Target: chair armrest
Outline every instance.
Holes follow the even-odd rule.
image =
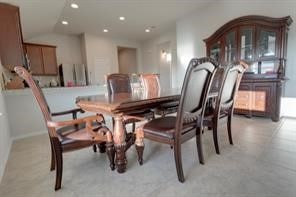
[[[72,114],[73,119],[77,119],[77,114],[78,112],[82,113],[86,112],[84,111],[83,110],[79,108],[74,108],[76,109],[66,110],[68,111],[63,111],[59,112],[51,113],[52,116],[59,116],[63,115]]]
[[[78,119],[71,120],[65,121],[47,121],[47,126],[51,128],[55,128],[67,126],[77,125],[83,123],[91,122],[93,121],[102,122],[104,120],[102,115],[93,115],[95,116],[90,116]]]
[[[67,126],[76,125],[83,123],[86,123],[85,131],[91,136],[94,141],[102,141],[111,142],[113,141],[113,137],[112,134],[109,129],[105,126],[100,126],[97,132],[94,131],[96,128],[91,124],[95,121],[100,123],[104,121],[104,117],[100,114],[97,114],[97,115],[85,117],[83,118],[66,121],[61,121],[57,122],[53,121],[47,121],[47,126],[50,128],[55,128]]]

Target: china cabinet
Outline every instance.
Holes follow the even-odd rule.
[[[274,121],[280,120],[280,101],[282,93],[282,86],[285,80],[285,69],[287,58],[287,46],[288,28],[292,21],[290,16],[279,18],[274,18],[263,16],[255,16],[245,16],[232,20],[221,27],[213,34],[208,38],[204,40],[207,48],[207,55],[224,65],[230,62],[242,60],[248,63],[249,67],[243,76],[235,104],[235,113],[244,114],[250,116],[260,116],[269,117]]]

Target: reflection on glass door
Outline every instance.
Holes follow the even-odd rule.
[[[259,57],[264,57],[275,56],[276,40],[276,32],[273,31],[261,30],[259,36]]]
[[[236,59],[236,38],[235,40],[236,36],[235,31],[233,31],[229,32],[226,36],[225,51],[225,61],[228,62],[235,61]]]
[[[253,58],[253,50],[254,46],[253,45],[253,28],[242,28],[240,32],[240,59],[243,60],[252,60]]]
[[[218,43],[213,44],[210,49],[210,57],[215,60],[218,61],[220,60],[220,42],[216,42]]]

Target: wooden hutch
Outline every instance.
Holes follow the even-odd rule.
[[[287,46],[288,28],[292,21],[290,16],[279,18],[273,18],[262,16],[255,16],[245,16],[232,20],[221,27],[212,35],[208,38],[204,40],[207,48],[207,55],[224,65],[230,62],[235,61],[242,60],[246,62],[250,65],[248,69],[245,73],[242,79],[236,101],[234,112],[238,114],[244,114],[248,116],[258,116],[269,117],[274,121],[279,121],[280,117],[280,103],[282,92],[282,86],[285,80],[285,69],[287,58]]]

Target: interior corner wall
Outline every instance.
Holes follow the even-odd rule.
[[[119,72],[118,63],[118,59],[117,48],[118,46],[132,48],[136,48],[137,52],[137,57],[138,65],[141,60],[140,47],[139,43],[135,41],[124,40],[107,38],[101,36],[88,34],[84,33],[81,38],[82,39],[81,43],[85,46],[82,46],[83,51],[82,54],[85,54],[85,61],[87,65],[89,80],[92,85],[98,85],[93,82],[97,81],[97,77],[95,71],[95,60],[102,60],[107,61],[108,73],[115,73]],[[100,79],[98,84],[103,84],[105,79]],[[103,71],[106,71],[105,67]]]
[[[273,17],[282,17],[290,15],[294,21],[290,27],[288,38],[288,45],[286,73],[286,77],[289,79],[286,83],[284,89],[284,97],[296,97],[296,57],[295,53],[296,49],[296,14],[295,9],[296,5],[296,1],[292,0],[272,1],[268,1],[259,0],[255,1],[235,0],[237,1],[229,0],[220,0],[222,1],[217,1],[206,7],[182,18],[177,21],[177,47],[178,59],[177,74],[177,83],[179,83],[183,80],[188,63],[192,57],[199,57],[206,56],[206,47],[203,39],[207,38],[213,34],[217,29],[229,21],[235,18],[247,15],[261,15]]]
[[[176,31],[176,27],[174,26],[173,28],[162,34],[154,38],[145,41],[141,43],[142,59],[141,67],[140,68],[139,72],[146,73],[159,73],[159,61],[158,46],[163,43],[170,42],[172,58],[171,67],[172,77],[171,75],[172,83],[172,87],[181,87],[182,85],[183,84],[178,84],[174,79],[178,77],[178,73],[176,72],[177,64],[177,48]]]
[[[5,106],[5,102],[4,98],[2,94],[1,87],[0,88],[0,184],[4,173],[7,161],[9,156],[11,144],[12,142],[10,134],[10,130],[7,118],[6,108]],[[1,63],[0,65],[1,67]]]

